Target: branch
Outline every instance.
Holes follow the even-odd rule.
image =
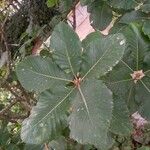
[[[11,92],[17,99],[25,100],[25,99],[17,94],[12,88],[9,84],[9,83],[6,82],[1,86]]]
[[[6,64],[8,60],[8,54],[6,50],[5,52],[1,52],[0,64],[0,68],[4,66]]]
[[[73,15],[73,29],[76,30],[76,6],[75,6],[72,11]]]
[[[17,121],[13,119],[11,119],[4,115],[0,115],[0,120],[4,120],[12,123],[17,123]]]
[[[29,116],[28,114],[26,115],[22,115],[11,113],[9,114],[0,114],[0,119],[5,120],[6,120],[13,123],[17,123],[18,119],[19,119],[23,120]]]
[[[18,101],[17,99],[12,100],[14,101],[10,101],[12,102],[8,104],[5,108],[0,111],[0,116],[5,114],[9,112],[8,111],[12,108],[11,107],[15,105]]]

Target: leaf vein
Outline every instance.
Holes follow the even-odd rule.
[[[67,98],[74,90],[76,88],[73,88],[60,102],[56,105],[52,108],[54,109],[52,109],[41,119],[33,126],[30,127],[33,128],[36,126],[44,119],[56,109],[58,108],[56,107],[59,107]]]
[[[37,72],[29,69],[26,69],[38,75],[45,76],[43,77],[51,78],[57,80],[65,81],[70,82],[72,82],[72,80],[70,80],[62,78],[52,76],[40,73]]]

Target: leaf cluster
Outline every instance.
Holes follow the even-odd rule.
[[[102,150],[109,149],[119,149],[117,148],[130,149],[137,148],[146,150],[149,142],[149,132],[142,131],[142,136],[140,140],[135,139],[134,134],[136,129],[131,120],[132,113],[139,112],[148,122],[150,118],[150,113],[149,109],[150,103],[150,27],[150,20],[149,16],[150,10],[150,2],[147,0],[139,0],[135,1],[127,0],[80,0],[81,4],[87,6],[90,17],[91,25],[97,30],[104,30],[110,23],[114,24],[109,35],[105,37],[101,35],[99,31],[94,32],[90,34],[81,42],[77,35],[69,26],[62,22],[56,26],[51,36],[50,45],[51,52],[51,57],[34,56],[30,56],[26,58],[17,66],[16,71],[18,79],[25,88],[30,91],[34,91],[38,96],[38,101],[36,106],[34,106],[29,117],[23,121],[21,136],[22,140],[30,145],[43,149],[44,145],[36,145],[39,144],[48,143],[48,146],[54,149],[80,149],[80,147],[86,149],[93,149],[92,145],[97,148]],[[69,3],[58,1],[48,1],[53,3],[49,7],[57,6],[56,2],[69,7]],[[138,70],[144,75],[139,79],[132,78]],[[66,140],[67,138],[75,140],[70,146]]]
[[[39,96],[37,104],[32,110],[29,118],[25,119],[23,122],[21,134],[22,140],[27,143],[34,144],[41,144],[56,139],[62,135],[62,131],[68,126],[70,130],[70,137],[81,144],[90,144],[101,149],[107,149],[112,145],[113,141],[111,137],[113,111],[114,104],[113,103],[113,96],[111,91],[106,86],[100,78],[113,68],[122,57],[126,46],[124,36],[121,34],[113,34],[107,37],[104,37],[98,32],[91,33],[82,43],[79,39],[76,33],[69,26],[62,22],[55,27],[55,28],[51,36],[50,47],[52,50],[52,58],[37,56],[31,56],[26,58],[17,66],[16,71],[19,80],[24,87],[28,90],[37,92]],[[132,128],[130,124],[128,128]]]

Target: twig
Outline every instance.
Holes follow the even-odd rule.
[[[0,115],[0,120],[4,120],[12,123],[17,123],[17,121],[13,119],[9,118],[8,117],[4,115]]]
[[[18,118],[19,119],[23,120],[29,116],[29,114],[22,115],[16,114],[10,111],[9,112],[2,114],[0,114],[0,120],[6,120],[13,123],[17,123],[18,122]]]
[[[31,106],[25,101],[20,101],[19,100],[20,104],[23,104],[20,106],[24,106],[23,107],[27,112],[28,110],[28,114],[31,110]]]
[[[75,6],[72,11],[73,15],[73,29],[76,30],[76,6]]]
[[[3,115],[8,112],[11,108],[13,106],[18,102],[18,99],[14,99],[11,103],[8,104],[5,108],[0,111],[0,115]]]
[[[9,83],[5,82],[6,83],[1,86],[6,89],[12,93],[17,99],[24,100],[24,98],[20,96],[10,87]]]
[[[8,116],[13,119],[15,120],[22,119],[23,120],[28,117],[28,114],[24,115],[23,115],[12,113],[11,112]]]
[[[28,100],[22,96],[18,95],[12,88],[13,87],[10,87],[9,83],[5,82],[5,84],[1,86],[11,92],[16,98],[17,101],[21,103],[25,110],[30,111],[31,109],[30,105],[27,103]]]
[[[0,119],[5,120],[6,120],[13,123],[17,123],[18,118],[19,119],[23,120],[28,117],[28,114],[24,115],[15,114],[11,112],[10,114],[10,112],[7,114],[0,114]]]

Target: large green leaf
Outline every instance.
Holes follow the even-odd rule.
[[[127,42],[127,48],[125,52],[124,58],[120,62],[113,70],[113,71],[108,74],[107,73],[106,81],[109,88],[117,95],[125,100],[128,107],[131,113],[136,112],[134,111],[139,111],[145,118],[150,119],[150,115],[148,109],[150,105],[149,98],[150,100],[150,80],[149,76],[150,64],[148,60],[149,60],[150,54],[149,56],[150,50],[150,44],[147,38],[143,35],[142,31],[142,27],[136,24],[131,24],[121,32],[125,33],[124,34],[126,38]],[[144,77],[136,83],[132,80],[131,73],[132,75],[134,71],[138,71],[136,70],[142,70],[145,75],[145,77]]]
[[[83,48],[87,47],[87,42],[89,44],[93,41],[100,38],[101,37],[102,37],[104,36],[100,33],[102,32],[97,31],[95,32],[93,32],[86,36],[86,37],[82,42],[82,47],[85,47]]]
[[[122,57],[124,52],[125,46],[125,39],[123,35],[121,34],[115,34],[113,35],[108,36],[105,38],[99,35],[99,38],[94,38],[94,40],[93,41],[91,37],[91,43],[89,39],[86,44],[84,41],[84,50],[82,68],[82,72],[84,75],[84,79],[86,76],[97,77],[104,75],[107,72],[112,69],[113,65],[114,67]],[[89,38],[89,36],[87,37]]]
[[[150,20],[146,20],[148,21],[145,21],[142,29],[145,35],[147,35],[150,39]]]
[[[124,56],[124,58],[120,63],[115,66],[113,70],[109,73],[107,75],[105,81],[106,79],[106,84],[111,90],[119,99],[118,101],[121,103],[127,102],[128,106],[129,110],[130,108],[131,113],[134,113],[137,109],[137,104],[135,103],[135,99],[132,98],[132,101],[130,101],[132,94],[134,94],[134,89],[133,91],[134,83],[133,83],[130,75],[132,72],[132,70],[131,70],[124,65],[127,64],[131,61],[131,60]],[[117,117],[115,114],[113,115]],[[116,99],[113,100],[116,101]],[[124,102],[121,101],[123,100]],[[124,107],[126,107],[125,105]]]
[[[21,134],[22,140],[27,143],[34,144],[41,144],[48,141],[53,139],[60,135],[61,135],[62,130],[67,124],[67,120],[66,111],[67,111],[69,107],[69,103],[68,98],[71,93],[72,93],[73,89],[70,90],[66,88],[63,86],[58,86],[50,90],[48,90],[40,94],[38,102],[36,106],[32,108],[31,114],[28,118],[23,121],[22,129]]]
[[[135,22],[134,24],[130,24],[129,27],[126,28],[123,32],[123,33],[125,36],[127,40],[128,46],[127,50],[130,51],[131,55],[132,58],[131,58],[133,62],[132,63],[134,64],[133,67],[130,65],[129,65],[134,71],[137,70],[143,69],[144,71],[144,64],[143,62],[144,58],[148,52],[149,50],[150,44],[148,40],[143,36],[142,29],[141,25],[136,24]]]
[[[124,98],[115,96],[113,97],[114,101],[113,99],[114,104],[112,116],[112,119],[110,127],[111,132],[112,132],[118,135],[130,135],[132,132],[132,124],[129,117],[129,112],[125,102]]]
[[[38,57],[29,57],[18,65],[17,69],[17,74],[22,85],[29,90],[32,90],[40,92],[46,89],[51,88],[40,94],[40,96],[36,106],[32,109],[31,114],[23,123],[21,135],[23,141],[33,144],[39,144],[53,140],[61,135],[61,131],[67,124],[67,120],[66,111],[70,108],[70,127],[71,137],[82,144],[91,144],[104,150],[111,146],[113,142],[109,130],[112,113],[113,102],[112,98],[112,94],[100,80],[92,79],[103,75],[116,65],[123,55],[125,47],[125,37],[121,34],[117,34],[109,36],[105,38],[98,32],[93,33],[86,38],[83,42],[83,56],[81,57],[81,45],[77,36],[70,27],[63,23],[60,23],[55,29],[51,38],[51,47],[53,47],[53,59]],[[68,99],[73,101],[71,107],[70,105]],[[72,90],[69,88],[65,88],[73,85]],[[70,73],[66,74],[65,75],[64,70]],[[81,67],[81,58],[83,62]]]
[[[32,91],[36,91],[40,92],[53,86],[59,84],[63,84],[71,81],[68,80],[70,79],[67,79],[68,76],[60,70],[54,62],[49,58],[43,58],[39,56],[35,57],[34,56],[30,56],[24,60],[17,66],[16,71],[18,78],[22,85],[28,90]]]
[[[95,28],[100,30],[104,30],[110,23],[112,20],[113,15],[110,6],[107,5],[106,2],[100,1],[102,0],[96,0],[98,1],[94,1],[91,5],[88,6],[88,11],[90,14],[90,19],[91,25]]]
[[[97,147],[105,149],[106,144],[107,140],[107,136],[108,130],[110,123],[113,105],[112,104],[112,94],[102,82],[103,81],[97,80],[88,80],[87,78],[87,80],[83,82],[79,88],[76,96],[74,97],[72,107],[73,111],[71,115],[70,116],[70,123],[69,121],[71,133],[70,134],[71,138],[72,138],[83,144],[87,143],[95,145]]]
[[[78,36],[77,35],[69,26],[62,22],[55,27],[53,34],[52,32],[52,34],[50,42],[50,46],[53,50],[53,57],[55,61],[60,67],[68,72],[72,72],[70,73],[75,76],[77,73],[78,72],[79,72],[81,60],[81,43]]]

